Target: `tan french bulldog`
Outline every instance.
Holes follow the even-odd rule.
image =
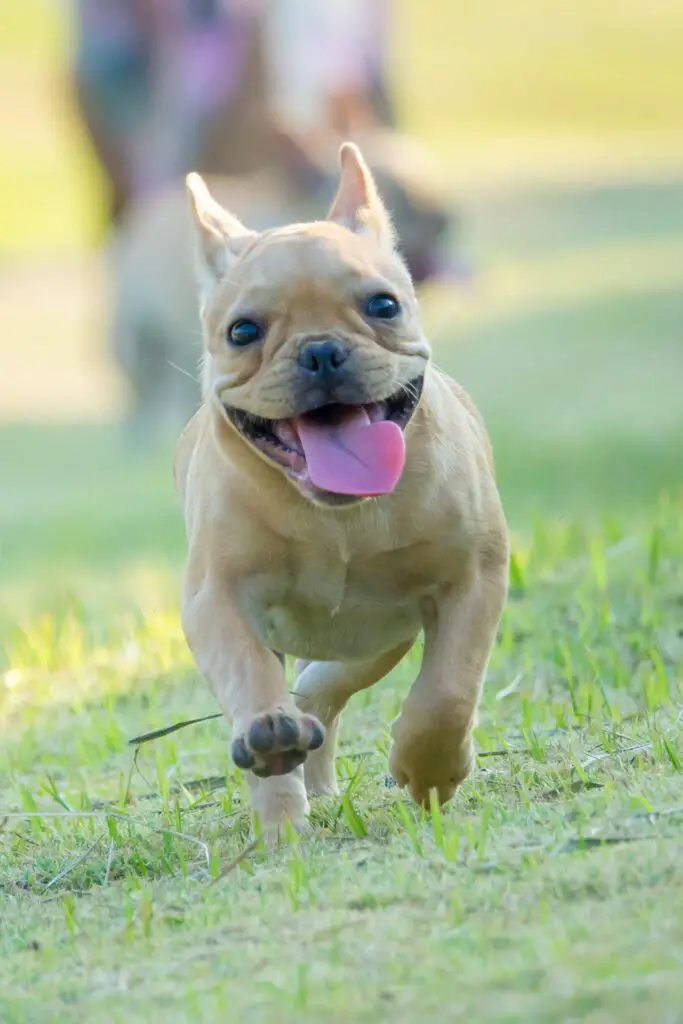
[[[471,769],[473,726],[486,668],[505,599],[508,575],[508,540],[485,429],[468,395],[431,365],[411,278],[395,249],[391,224],[358,148],[348,143],[341,148],[341,181],[327,221],[253,233],[217,204],[198,175],[187,178],[196,226],[204,344],[203,405],[180,438],[174,472],[184,508],[189,548],[182,612],[184,630],[198,666],[233,726],[232,758],[250,777],[253,805],[266,829],[276,829],[286,819],[303,824],[312,794],[336,794],[335,743],[340,713],[351,696],[388,674],[424,631],[422,667],[392,728],[391,773],[419,802],[427,802],[432,789],[446,802]],[[288,693],[282,654],[298,657],[294,695]]]

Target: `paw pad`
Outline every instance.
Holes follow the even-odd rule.
[[[279,711],[256,716],[243,734],[237,736],[232,743],[232,757],[235,764],[243,770],[251,770],[260,778],[289,773],[304,762],[309,751],[318,749],[325,740],[325,731],[320,722],[312,716]]]

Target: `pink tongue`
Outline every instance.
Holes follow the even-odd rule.
[[[340,421],[334,424],[320,423],[308,416],[298,418],[295,424],[306,458],[309,476],[315,486],[329,492],[369,497],[389,493],[395,488],[403,469],[405,458],[405,444],[402,431],[396,423],[389,421],[370,422],[367,412],[361,407],[352,411]]]

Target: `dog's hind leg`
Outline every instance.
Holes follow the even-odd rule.
[[[334,662],[296,661],[297,679],[294,690],[295,701],[301,711],[315,716],[325,726],[326,736],[323,746],[309,754],[304,766],[304,776],[308,795],[334,794],[338,792],[335,768],[335,755],[336,739],[341,711],[353,694],[371,686],[389,673],[413,645],[413,639],[371,660],[350,663]]]

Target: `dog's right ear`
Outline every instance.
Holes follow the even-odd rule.
[[[244,246],[254,235],[212,197],[203,179],[197,173],[190,173],[186,179],[196,238],[196,255],[197,273],[203,302],[227,275],[230,267]]]

